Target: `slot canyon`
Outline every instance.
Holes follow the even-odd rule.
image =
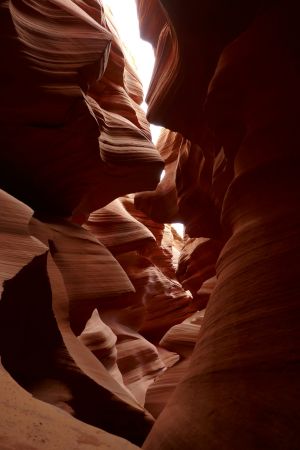
[[[141,37],[154,48],[155,64],[146,97],[147,113],[143,110],[144,93],[131,52],[121,38],[111,9],[101,0],[0,0],[0,143],[0,450],[300,450],[300,109],[300,45],[299,6],[297,0],[135,0]],[[152,142],[150,124],[162,127],[156,144]],[[173,223],[184,224],[183,237],[175,230]]]

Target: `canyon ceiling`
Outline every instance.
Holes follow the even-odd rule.
[[[147,96],[147,118],[142,108],[143,92],[132,58],[119,36],[109,9],[99,0],[0,0],[0,143],[0,450],[90,450],[94,449],[203,450],[299,450],[300,396],[300,163],[299,159],[300,77],[300,44],[299,7],[296,1],[252,0],[226,2],[219,0],[136,0],[142,38],[152,43],[157,58]],[[150,123],[163,127],[156,146],[151,142]],[[186,232],[182,239],[170,224],[183,222]]]

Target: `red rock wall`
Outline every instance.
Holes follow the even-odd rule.
[[[10,0],[0,3],[1,68],[0,73],[0,205],[0,295],[1,414],[0,427],[0,447],[6,449],[29,448],[135,448],[134,443],[150,450],[277,449],[296,450],[300,445],[297,429],[299,418],[299,238],[299,88],[299,59],[297,7],[293,2],[257,1],[248,2],[192,1],[188,4],[171,0],[137,0],[142,36],[152,42],[157,58],[148,95],[148,119],[164,127],[156,149],[150,139],[149,123],[140,106],[143,98],[142,87],[119,38],[111,16],[98,0],[50,0],[38,3],[32,0]],[[168,223],[180,221],[186,226],[183,241]],[[159,181],[164,165],[165,177]]]
[[[144,389],[165,367],[155,347],[126,322],[126,331],[121,321],[109,327],[96,315],[118,309],[123,310],[133,303],[131,295],[135,290],[126,273],[111,252],[80,224],[94,211],[122,195],[155,188],[164,164],[150,139],[149,125],[139,105],[143,101],[141,84],[126,58],[111,19],[98,1],[83,2],[50,0],[41,4],[31,1],[12,1],[1,3],[0,11],[1,31],[1,60],[6,63],[1,66],[1,156],[0,182],[1,192],[1,282],[2,296],[0,305],[1,337],[1,360],[4,368],[19,384],[36,398],[51,404],[82,421],[140,444],[151,428],[153,419],[143,406]],[[31,398],[24,424],[33,427],[37,416],[46,417],[46,432],[37,433],[50,449],[55,445],[51,422],[64,421],[65,415],[55,408],[49,416],[40,402]],[[2,399],[4,411],[10,418],[23,416],[22,398],[27,403],[25,391],[17,389],[18,404],[13,397],[15,390],[5,372]],[[24,448],[26,440],[35,449],[42,444],[20,430],[19,442],[5,421],[1,421],[4,448]],[[82,434],[100,448],[110,441],[113,448],[119,448],[121,440],[82,424]],[[58,439],[59,448],[74,448],[80,444],[79,434],[72,432],[77,422],[70,417],[66,419],[66,439]],[[137,346],[128,345],[125,355],[134,354],[128,364],[121,364],[124,332]],[[154,236],[140,224],[142,235],[154,241]],[[120,218],[130,216],[123,207]],[[138,374],[129,375],[128,365]],[[133,241],[140,241],[135,233]],[[124,243],[120,238],[117,248]]]
[[[179,154],[172,179],[178,209],[192,237],[197,239],[186,242],[178,270],[178,279],[197,296],[197,287],[201,285],[201,276],[213,276],[213,263],[219,252],[216,286],[210,298],[189,367],[181,369],[181,381],[157,420],[143,448],[151,450],[186,449],[294,449],[300,446],[297,424],[299,420],[299,326],[299,227],[299,138],[295,120],[299,115],[299,32],[294,19],[297,8],[294,2],[250,2],[226,4],[218,1],[184,3],[161,0],[166,19],[158,39],[149,17],[149,25],[144,17],[150,9],[140,0],[143,35],[148,36],[156,48],[157,61],[149,94],[149,119],[183,136],[190,141],[188,150]],[[165,382],[163,376],[149,391],[149,402],[156,416],[162,409],[157,398]],[[151,211],[150,200],[140,193],[140,208]],[[150,195],[157,199],[160,192]]]
[[[1,445],[13,449],[27,445],[38,449],[45,444],[46,448],[72,448],[89,442],[104,448],[108,441],[113,449],[123,445],[116,436],[121,436],[134,443],[142,444],[153,424],[153,416],[144,406],[148,389],[155,379],[179,361],[180,355],[163,344],[164,333],[197,312],[198,304],[182,287],[176,276],[178,249],[183,245],[170,226],[155,222],[134,207],[133,193],[155,189],[165,163],[151,141],[149,124],[140,106],[143,99],[142,87],[122,45],[109,12],[97,1],[84,2],[49,0],[42,5],[30,0],[12,0],[1,4],[0,12],[2,47],[1,59],[7,63],[1,68],[1,107],[0,114],[1,144],[0,195],[2,215],[0,219],[1,251],[0,352],[3,366]],[[58,421],[65,425],[65,437],[56,438],[52,428]],[[22,424],[18,438],[9,424],[15,415]],[[23,428],[33,429],[38,417],[46,430],[26,433]],[[78,434],[73,432],[77,418],[81,421]],[[28,413],[24,414],[22,402],[26,402]],[[44,403],[50,404],[52,409],[45,409]],[[33,397],[28,402],[27,390]],[[161,409],[167,400],[167,391]],[[100,429],[99,434],[91,425]]]

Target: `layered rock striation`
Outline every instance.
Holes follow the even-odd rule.
[[[33,0],[8,0],[0,3],[1,68],[0,143],[0,318],[1,394],[0,447],[4,449],[141,448],[148,450],[281,449],[294,450],[300,447],[298,432],[300,394],[299,389],[299,209],[299,57],[296,3],[270,0],[226,4],[218,0],[182,2],[163,0],[136,0],[142,36],[152,43],[157,58],[147,98],[148,120],[140,107],[143,100],[142,87],[116,29],[110,10],[97,0],[50,0],[40,3]],[[148,119],[163,127],[157,146],[152,144]],[[180,221],[186,226],[183,240],[176,234],[170,223]]]
[[[118,344],[114,328],[109,328],[98,315],[119,305],[124,309],[131,304],[130,296],[135,290],[126,273],[107,247],[81,225],[91,212],[107,204],[120,195],[155,188],[164,164],[150,139],[149,125],[139,105],[143,97],[140,83],[126,56],[110,17],[100,2],[52,1],[40,4],[30,0],[2,2],[0,11],[1,29],[1,59],[7,63],[1,68],[1,172],[0,176],[1,202],[1,360],[4,368],[16,382],[36,398],[53,405],[49,410],[36,400],[30,399],[24,426],[33,427],[40,414],[47,422],[45,434],[39,430],[38,435],[45,438],[45,446],[63,448],[63,438],[54,443],[53,423],[64,422],[65,414],[141,444],[153,423],[152,417],[143,407],[143,403],[127,386],[127,367],[118,363],[117,350]],[[23,416],[22,398],[27,403],[25,392],[20,388],[14,398],[15,386],[5,372],[3,378],[3,401],[8,407],[8,418]],[[116,449],[121,441],[106,433],[100,434],[82,423],[82,439],[105,448],[109,441]],[[41,442],[21,431],[19,445],[4,421],[1,426],[6,448],[15,448],[27,441],[34,448],[40,448]],[[165,368],[153,345],[140,336],[139,340],[152,350],[151,357],[146,356],[150,382],[156,372]],[[66,421],[66,446],[72,448],[80,444],[80,432],[72,432],[77,422],[70,417]],[[143,358],[132,365],[137,368],[138,376],[132,381],[143,384],[145,375],[141,373],[146,363]],[[136,355],[145,351],[137,349]],[[145,233],[153,239],[150,231]]]
[[[299,140],[295,122],[299,112],[299,91],[296,81],[299,77],[299,38],[294,18],[297,6],[292,2],[249,2],[241,6],[234,2],[229,5],[218,2],[190,2],[189,7],[180,3],[162,0],[163,11],[166,19],[158,39],[149,19],[149,26],[144,17],[149,10],[139,1],[144,35],[149,37],[156,49],[157,60],[149,95],[149,118],[156,123],[182,135],[198,148],[192,176],[187,162],[192,152],[183,161],[181,168],[179,157],[176,172],[177,209],[187,208],[187,226],[193,222],[191,238],[203,239],[197,251],[192,242],[187,242],[178,271],[179,280],[195,294],[202,273],[213,277],[213,260],[218,256],[216,286],[210,298],[190,364],[166,407],[162,411],[144,446],[145,449],[233,449],[243,448],[294,449],[300,445],[297,429],[299,393],[297,382],[300,350],[298,329],[295,318],[299,316],[299,244],[298,240],[299,220],[297,207],[299,200]],[[167,47],[166,28],[173,37]],[[207,264],[202,265],[207,251]],[[168,57],[162,55],[164,50],[168,51]],[[159,73],[165,75],[161,82]],[[184,203],[190,197],[193,201]]]

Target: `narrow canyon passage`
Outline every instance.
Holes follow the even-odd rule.
[[[153,0],[2,0],[0,4],[1,65],[0,144],[0,296],[0,450],[90,450],[94,449],[197,450],[299,450],[300,269],[299,79],[300,66],[298,6],[292,1],[258,0],[241,2]]]

